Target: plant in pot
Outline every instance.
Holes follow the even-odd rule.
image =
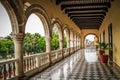
[[[103,54],[100,55],[100,58],[103,63],[107,63],[108,62],[109,54],[107,54],[108,50],[109,50],[108,46],[109,44],[104,42],[103,44],[102,42],[102,46]]]
[[[99,54],[102,55],[103,55],[105,46],[106,45],[105,42],[98,42]]]

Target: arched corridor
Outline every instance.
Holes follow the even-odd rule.
[[[46,79],[53,79],[51,80],[60,79],[67,80],[74,79],[72,80],[83,79],[93,79],[104,80],[108,79],[119,80],[120,76],[120,37],[119,38],[120,30],[120,15],[119,17],[120,11],[119,9],[120,5],[120,0],[15,0],[0,0],[0,9],[1,15],[0,22],[0,80],[25,80],[37,78]],[[90,34],[95,35],[93,40],[90,42],[86,36]],[[31,18],[32,15],[36,16],[36,20]],[[29,30],[32,31],[33,32],[29,32]],[[48,72],[46,75],[46,70]],[[31,22],[28,21],[31,20]],[[39,33],[42,32],[42,34]],[[6,33],[3,32],[8,32]]]
[[[80,50],[76,52],[70,56],[63,60],[59,62],[53,66],[50,67],[44,71],[35,75],[36,76],[32,76],[29,80],[37,80],[35,79],[42,80],[119,80],[120,78],[120,71],[118,66],[115,65],[117,64],[105,64],[101,62],[100,61],[98,57],[95,49],[83,49],[81,50]]]
[[[96,35],[92,34],[89,34],[85,36],[84,41],[84,48],[96,48],[97,42],[98,44],[98,39]]]

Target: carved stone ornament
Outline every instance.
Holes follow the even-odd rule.
[[[15,34],[11,34],[14,41],[15,40],[20,40],[20,41],[24,39],[25,34],[21,33],[17,33]]]

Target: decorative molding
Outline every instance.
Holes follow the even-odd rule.
[[[13,39],[13,40],[17,40],[21,41],[24,40],[25,34],[21,33],[16,33],[18,34],[11,34]]]

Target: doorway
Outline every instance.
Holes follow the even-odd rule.
[[[87,48],[96,48],[96,43],[98,39],[96,35],[92,34],[89,34],[85,36],[84,41],[84,47]]]

